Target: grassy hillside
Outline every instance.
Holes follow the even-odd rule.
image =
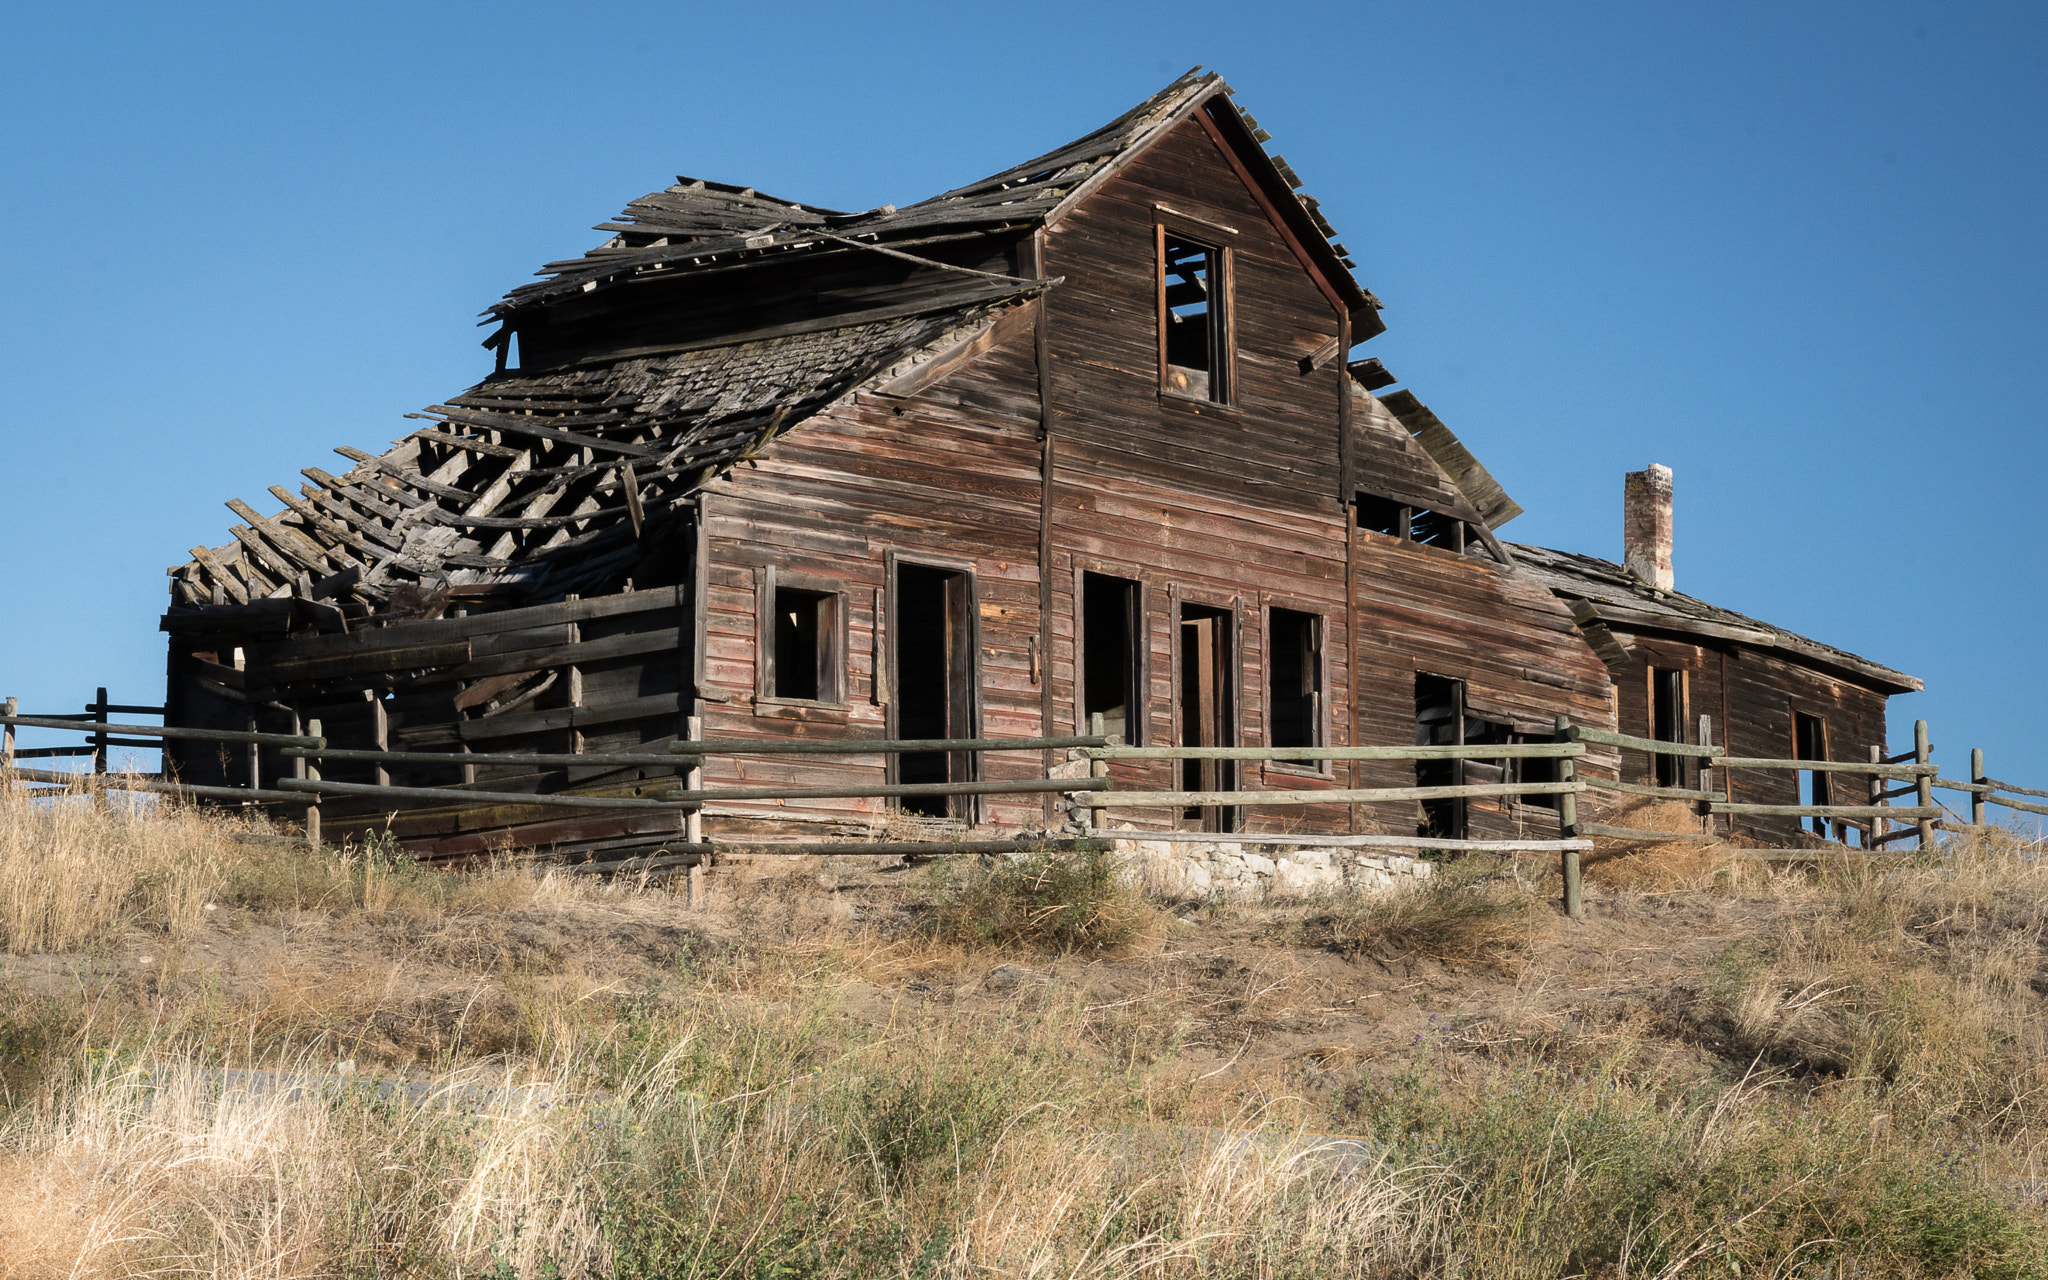
[[[6,796],[0,811],[0,1276],[944,1276],[1995,1277],[2048,1275],[2048,1031],[2043,1028],[2048,870],[2009,843],[1953,845],[1940,856],[1782,871],[1641,856],[1595,862],[1586,922],[1561,920],[1545,862],[1455,864],[1432,890],[1399,899],[1232,906],[1158,900],[1085,862],[895,870],[818,862],[720,867],[701,913],[659,886],[602,884],[515,867],[454,879],[358,850],[316,856],[193,813],[111,814]],[[423,1102],[378,1086],[418,1081]]]

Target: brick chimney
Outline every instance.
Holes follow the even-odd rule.
[[[1645,471],[1625,473],[1624,512],[1624,564],[1631,574],[1645,585],[1661,591],[1674,591],[1673,556],[1673,472],[1666,466],[1652,463]]]

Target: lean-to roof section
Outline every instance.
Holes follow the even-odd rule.
[[[1681,593],[1658,591],[1644,585],[1624,567],[1604,559],[1521,544],[1511,544],[1520,570],[1571,604],[1582,629],[1605,627],[1624,632],[1662,632],[1777,651],[1793,660],[1847,677],[1887,695],[1924,690],[1922,680],[1872,661]]]
[[[960,344],[1041,290],[1024,285],[992,298],[980,287],[965,301],[895,314],[876,311],[795,332],[749,337],[614,361],[494,377],[415,416],[429,422],[380,455],[343,447],[347,469],[308,468],[297,493],[278,485],[269,491],[285,509],[268,517],[236,499],[228,504],[244,521],[221,548],[193,548],[191,560],[171,570],[175,601],[189,605],[293,595],[384,603],[404,589],[507,584],[529,602],[604,588],[627,574],[646,538],[660,535],[665,517],[704,486],[822,409],[865,386],[887,382]]]

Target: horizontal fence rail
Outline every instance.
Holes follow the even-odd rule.
[[[325,747],[325,738],[310,736],[164,726],[114,724],[39,716],[0,715],[0,724],[22,727],[50,728],[70,731],[125,735],[166,739],[192,740],[286,747]]]
[[[1244,791],[1107,791],[1086,797],[1082,803],[1095,808],[1150,807],[1254,807],[1262,805],[1308,805],[1458,798],[1577,794],[1586,790],[1586,783],[1564,783],[1479,784],[1359,789]]]
[[[1414,836],[1273,837],[1298,843],[1328,841],[1452,850],[1554,850],[1563,854],[1567,908],[1581,915],[1578,856],[1595,836],[1635,842],[1711,841],[1714,816],[1794,817],[1865,826],[1868,850],[1911,836],[1930,849],[1934,831],[1987,832],[1985,805],[2048,816],[2048,792],[1987,778],[1980,750],[1971,752],[1969,781],[1941,777],[1932,761],[1925,720],[1914,723],[1914,751],[1890,757],[1874,746],[1870,762],[1732,756],[1711,741],[1711,720],[1700,716],[1699,743],[1669,742],[1556,721],[1553,741],[1491,744],[1285,747],[1129,746],[1105,733],[1099,716],[1086,734],[1029,738],[703,740],[695,716],[683,737],[636,751],[549,753],[395,750],[374,748],[331,746],[317,719],[291,734],[241,730],[111,723],[110,713],[163,715],[163,708],[113,703],[102,688],[83,714],[22,715],[11,697],[0,720],[0,785],[36,784],[36,795],[72,788],[149,793],[186,800],[304,805],[308,840],[317,843],[321,797],[375,798],[400,807],[465,804],[680,812],[686,815],[691,862],[714,850],[749,848],[849,852],[869,846],[845,842],[713,844],[702,837],[699,816],[706,804],[745,801],[1064,795],[1090,838],[1259,840],[1254,833],[1106,831],[1096,825],[1105,810],[1290,807],[1529,797],[1552,798],[1559,819],[1557,840],[1491,840]],[[1121,789],[1109,775],[1112,764],[1161,761],[1330,762],[1552,761],[1556,780],[1419,786],[1180,790]],[[702,766],[712,756],[817,757],[1058,751],[1088,762],[1089,776],[831,786],[703,787]],[[579,768],[656,770],[671,786],[638,795],[482,790],[472,781],[442,786],[395,786],[385,781],[384,766],[455,766],[470,780],[476,767],[563,771]],[[192,785],[161,774],[108,773],[108,747],[151,748],[167,740],[212,742],[248,748],[249,786]],[[1766,804],[1735,801],[1732,770],[1833,774],[1868,779],[1870,804]],[[1577,797],[1591,790],[1686,802],[1710,824],[1697,834],[1577,821]],[[1697,761],[1698,786],[1660,785],[1578,774],[1589,745]],[[17,727],[85,734],[87,745],[15,748]],[[376,765],[378,783],[345,783],[321,779],[323,761]],[[280,777],[258,786],[257,748],[270,748],[304,776]],[[1938,788],[1970,796],[1971,822],[1947,822],[1931,793]],[[19,767],[19,760],[91,756],[90,774]],[[933,846],[962,852],[1045,842],[982,841]],[[891,840],[875,847],[889,851],[922,847]]]
[[[1584,755],[1584,747],[1574,743],[1542,744],[1367,746],[1339,748],[1206,747],[1106,747],[1084,752],[1089,758],[1103,760],[1232,760],[1288,762],[1292,761],[1407,760],[1488,760],[1504,758],[1574,758]]]

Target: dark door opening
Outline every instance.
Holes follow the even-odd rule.
[[[1825,721],[1820,717],[1794,711],[1795,758],[1802,760],[1824,761],[1828,759]],[[1810,770],[1798,773],[1802,805],[1823,806],[1830,804],[1829,776],[1826,772]],[[1829,820],[1809,815],[1801,825],[1825,838]]]
[[[1464,682],[1418,672],[1415,689],[1415,744],[1419,746],[1462,745],[1464,738]],[[1466,835],[1466,806],[1461,798],[1426,799],[1419,803],[1418,834],[1426,837],[1459,839]],[[1416,786],[1428,787],[1464,785],[1466,772],[1463,760],[1418,760],[1415,765]]]
[[[1229,611],[1193,605],[1182,605],[1179,620],[1179,700],[1181,745],[1193,747],[1235,746],[1232,615]],[[1234,791],[1238,789],[1237,762],[1226,760],[1185,760],[1181,762],[1183,791]],[[1238,809],[1225,806],[1193,806],[1183,810],[1183,817],[1200,819],[1202,831],[1235,831]]]
[[[1102,714],[1105,734],[1120,736],[1125,745],[1140,745],[1145,703],[1140,686],[1142,621],[1140,614],[1140,584],[1133,581],[1085,572],[1082,583],[1083,647],[1083,726],[1095,714]]]
[[[974,737],[975,654],[971,579],[965,573],[909,564],[898,565],[895,588],[894,637],[895,737],[913,740],[958,739]],[[899,755],[898,780],[906,784],[971,781],[976,769],[972,752],[919,751]],[[903,811],[929,816],[973,817],[973,797],[905,797],[900,803]]]
[[[1685,743],[1684,720],[1684,671],[1651,668],[1649,672],[1651,699],[1651,737],[1657,741]],[[1686,756],[1659,753],[1653,756],[1653,785],[1664,787],[1683,787],[1687,784]]]

